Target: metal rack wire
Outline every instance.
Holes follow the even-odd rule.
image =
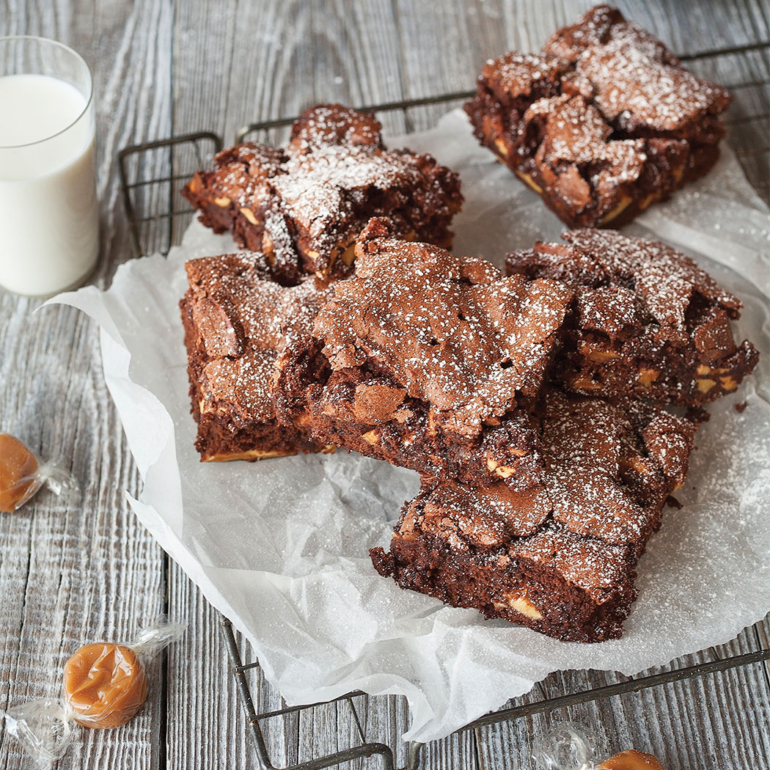
[[[178,193],[194,171],[209,165],[214,154],[223,148],[223,139],[216,133],[205,131],[124,148],[119,154],[119,173],[133,252],[138,256],[155,252],[167,253],[181,238],[194,213]],[[770,204],[770,42],[703,52],[681,57],[696,72],[724,83],[737,96],[732,118],[728,118],[729,141],[759,194]],[[248,722],[258,758],[264,770],[316,770],[339,766],[360,758],[372,758],[385,770],[395,770],[394,749],[382,743],[368,741],[355,701],[366,694],[353,691],[331,702],[348,706],[355,724],[358,745],[279,769],[270,756],[262,725],[266,720],[287,717],[326,704],[313,704],[257,713],[248,674],[259,668],[259,661],[243,662],[231,621],[222,619],[222,630],[237,688]],[[516,705],[488,714],[461,729],[469,730],[676,682],[752,665],[769,665],[770,646],[760,624],[754,628],[757,651],[722,658],[711,648],[712,661],[636,677],[618,683]],[[408,124],[411,111],[459,102],[473,94],[465,91],[363,107],[366,112],[400,113]],[[236,143],[253,136],[276,141],[274,132],[291,124],[295,117],[252,123],[236,133]],[[408,749],[407,770],[419,769],[422,744],[412,743]],[[741,73],[740,81],[732,82],[719,75],[726,69]],[[157,177],[158,166],[164,172]]]

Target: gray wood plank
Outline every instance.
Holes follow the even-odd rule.
[[[54,36],[77,47],[96,67],[104,257],[94,281],[103,285],[129,253],[115,174],[116,149],[133,142],[211,127],[231,141],[238,127],[253,120],[290,115],[318,100],[363,104],[471,87],[483,60],[512,47],[531,49],[591,4],[582,0],[448,0],[444,3],[395,0],[280,2],[138,0],[129,7],[114,0],[59,0],[53,5],[0,1],[0,34],[28,33]],[[104,637],[127,638],[164,605],[163,557],[126,507],[121,490],[137,491],[139,482],[102,378],[96,337],[92,325],[73,311],[53,308],[29,317],[37,303],[0,295],[0,429],[19,433],[35,448],[53,450],[68,460],[85,485],[83,503],[71,507],[44,493],[25,513],[0,518],[0,618],[0,705],[48,692],[49,676],[82,641]],[[226,662],[217,615],[175,565],[170,566],[167,600],[172,612],[188,616],[193,623],[186,639],[156,671],[158,685],[147,708],[128,726],[112,733],[89,733],[62,767],[113,768],[257,766]],[[704,767],[762,767],[768,765],[768,668],[759,667],[572,710],[572,715],[604,730],[613,747],[649,747],[676,768],[688,767],[687,756],[706,757]],[[621,7],[683,54],[770,40],[767,3],[757,0],[737,0],[731,4],[627,0]],[[427,768],[529,767],[529,739],[554,718],[541,717],[508,726],[463,733],[425,748]],[[273,720],[264,730],[278,764],[355,743],[354,723],[344,703],[300,717]],[[749,164],[750,178],[768,194],[770,153],[756,152],[767,137],[767,91],[747,84],[731,116],[738,121],[729,138],[738,151],[759,156]],[[405,762],[404,748],[397,740],[409,720],[401,698],[356,699],[367,737],[394,745]],[[768,55],[760,52],[737,61],[697,62],[702,73],[746,83],[767,78]],[[386,127],[394,131],[429,125],[443,112],[439,106],[387,117]],[[612,681],[611,675],[571,673],[555,676],[543,686],[547,693]],[[259,711],[280,707],[282,701],[256,670],[251,676]],[[768,645],[767,620],[759,631],[745,633],[730,649]],[[0,761],[10,768],[23,766],[18,752],[0,732]],[[170,171],[169,157],[158,154],[139,170],[148,178]],[[168,191],[156,186],[145,191],[147,205],[166,205]],[[735,745],[733,761],[724,753]]]
[[[768,761],[767,711],[769,695],[763,665],[757,665],[652,689],[636,694],[628,694],[535,716],[512,724],[506,724],[480,730],[479,745],[482,768],[497,768],[514,746],[517,760],[524,768],[535,737],[559,721],[567,719],[576,721],[594,735],[608,753],[633,747],[656,754],[669,770],[690,768],[696,760],[698,767],[730,770],[747,767],[764,767]],[[553,675],[521,702],[535,702],[545,698],[625,680],[623,676],[593,672],[565,672]],[[751,628],[733,642],[715,651],[720,657],[752,651],[759,648],[755,633]],[[706,652],[677,661],[677,667],[712,659],[712,653]],[[645,673],[662,671],[669,667],[661,667]]]
[[[247,730],[247,723],[236,693],[220,629],[221,617],[209,604],[176,564],[171,563],[169,574],[169,605],[171,613],[185,616],[189,623],[188,632],[182,642],[169,650],[168,661],[167,729],[164,751],[165,766],[171,768],[257,767],[256,757]]]
[[[63,662],[83,643],[102,639],[129,640],[165,609],[162,553],[128,509],[123,490],[137,491],[139,481],[102,376],[97,332],[88,320],[72,309],[50,308],[31,315],[41,303],[0,293],[0,429],[20,436],[43,455],[56,457],[81,480],[82,500],[59,500],[45,491],[21,512],[0,516],[0,615],[2,622],[0,653],[0,707],[60,692]],[[0,5],[0,34],[39,34],[60,39],[82,52],[95,71],[99,155],[98,159],[102,230],[102,260],[94,281],[101,283],[126,256],[124,219],[118,205],[115,153],[118,146],[152,132],[166,133],[170,129],[169,5],[152,0],[131,5],[101,2],[89,7],[64,1],[53,7],[12,2]],[[164,681],[162,660],[149,671],[152,686],[148,704],[129,725],[114,731],[81,730],[60,768],[110,767],[159,768],[163,721]],[[5,732],[0,733],[0,763],[8,769],[32,766]]]

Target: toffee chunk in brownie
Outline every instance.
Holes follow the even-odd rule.
[[[721,116],[730,104],[731,95],[721,86],[693,76],[659,40],[609,6],[595,6],[574,25],[556,32],[538,54],[524,54],[512,51],[486,63],[479,79],[476,96],[466,105],[477,138],[515,172],[570,227],[621,225],[654,203],[666,198],[688,181],[706,173],[718,158],[718,144],[725,132]]]
[[[544,468],[540,483],[529,489],[513,490],[501,482],[487,489],[471,488],[450,480],[424,477],[420,494],[405,506],[394,532],[389,554],[378,547],[370,551],[375,568],[383,575],[393,577],[400,587],[432,595],[451,605],[478,609],[489,618],[502,618],[566,641],[597,642],[622,636],[622,625],[636,596],[636,566],[650,536],[660,525],[663,506],[670,493],[684,482],[696,426],[661,409],[639,403],[622,406],[551,390],[546,394],[540,414]]]
[[[278,423],[270,396],[270,389],[276,359],[289,340],[310,328],[315,314],[327,296],[325,291],[316,289],[312,279],[294,287],[284,287],[272,281],[264,254],[240,253],[192,260],[185,263],[190,286],[180,304],[185,334],[193,416],[198,424],[196,447],[204,461],[250,460],[324,450],[297,431]]]
[[[572,291],[558,281],[506,277],[490,263],[480,259],[454,256],[436,246],[391,238],[387,220],[374,219],[358,240],[356,275],[334,285],[330,299],[317,316],[312,333],[292,343],[278,360],[274,398],[280,418],[288,425],[301,427],[312,440],[336,445],[424,473],[446,474],[472,484],[488,484],[503,478],[514,486],[528,483],[540,463],[530,412],[539,394],[556,347]]]
[[[609,230],[585,229],[564,233],[565,244],[538,243],[533,250],[509,254],[505,262],[509,274],[521,274],[531,279],[548,278],[564,281],[575,289],[575,297],[567,322],[564,347],[553,369],[555,378],[570,391],[606,397],[633,396],[684,406],[700,406],[734,391],[756,365],[759,353],[749,341],[735,342],[730,321],[739,317],[742,304],[688,257],[662,242],[626,237]]]
[[[427,155],[417,155],[405,149],[387,150],[383,145],[378,121],[373,116],[335,104],[310,107],[293,125],[288,147],[280,149],[247,142],[217,154],[213,171],[198,171],[182,193],[200,212],[201,222],[219,232],[230,231],[241,247],[265,253],[275,278],[284,284],[296,283],[302,274],[314,273],[322,277],[348,274],[353,260],[355,238],[372,216],[388,216],[393,222],[394,231],[403,237],[450,247],[452,239],[450,222],[462,205],[459,177]]]

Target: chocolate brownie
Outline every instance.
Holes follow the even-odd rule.
[[[506,260],[507,272],[531,278],[561,279],[575,289],[575,297],[567,321],[564,346],[553,370],[554,378],[573,392],[607,397],[634,396],[682,406],[700,406],[733,391],[757,364],[758,352],[750,342],[735,343],[730,321],[739,317],[742,302],[721,287],[691,259],[662,242],[631,238],[609,230],[585,229],[564,233],[565,244],[538,243],[533,250],[509,254]]]
[[[252,460],[321,450],[325,448],[307,439],[298,431],[278,423],[270,396],[270,390],[276,358],[288,342],[309,329],[316,312],[326,299],[329,290],[317,290],[312,279],[294,287],[284,287],[272,281],[264,254],[240,253],[192,260],[185,263],[190,286],[180,304],[185,334],[193,415],[198,424],[196,446],[203,461]]]
[[[425,473],[444,474],[475,484],[488,484],[505,477],[511,485],[526,484],[540,462],[529,413],[537,398],[558,343],[564,317],[573,292],[562,283],[550,280],[529,281],[520,276],[505,277],[490,262],[470,257],[457,257],[436,246],[392,238],[387,219],[372,219],[356,245],[357,266],[353,277],[335,284],[329,300],[317,316],[312,333],[290,344],[278,360],[274,397],[280,419],[287,425],[298,426],[317,442],[334,444]]]
[[[198,171],[182,193],[200,212],[201,222],[219,232],[230,230],[240,246],[267,254],[275,279],[285,284],[296,284],[303,273],[314,273],[321,277],[345,275],[350,272],[355,239],[371,216],[389,216],[398,235],[449,247],[453,238],[449,224],[462,205],[459,177],[427,155],[417,155],[405,149],[385,150],[378,121],[372,116],[335,104],[311,107],[293,124],[289,146],[279,149],[248,142],[217,154],[214,171]]]
[[[502,618],[566,641],[597,642],[622,636],[622,625],[635,598],[636,565],[650,536],[660,525],[663,506],[670,493],[684,482],[696,425],[653,406],[632,402],[622,406],[606,401],[565,394],[555,388],[547,393],[539,413],[543,467],[539,483],[528,489],[513,490],[501,482],[487,489],[471,488],[450,480],[424,477],[419,495],[405,506],[394,532],[389,554],[377,547],[370,552],[375,567],[382,575],[393,577],[400,587],[426,593],[454,606],[476,608],[490,618]]]
[[[657,201],[665,199],[685,183],[706,173],[718,159],[718,144],[725,132],[721,118],[732,98],[724,88],[692,75],[660,41],[609,6],[595,6],[574,25],[556,32],[537,54],[524,54],[512,51],[486,63],[479,78],[476,96],[466,105],[476,137],[516,173],[569,227],[620,226]]]

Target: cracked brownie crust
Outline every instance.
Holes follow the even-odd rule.
[[[586,229],[564,233],[565,244],[538,243],[533,250],[513,253],[506,258],[507,273],[563,281],[575,289],[575,299],[567,319],[564,346],[552,374],[565,388],[578,393],[612,398],[632,396],[683,406],[701,406],[736,390],[742,379],[752,372],[758,360],[758,352],[750,342],[735,343],[730,321],[739,317],[742,305],[736,297],[725,291],[690,258],[661,242],[626,237],[612,231]]]
[[[221,152],[215,157],[214,170],[197,172],[182,193],[200,212],[200,221],[217,232],[231,231],[239,246],[266,254],[271,273],[283,284],[296,284],[306,272],[322,277],[347,275],[351,269],[355,239],[371,216],[388,216],[399,236],[449,247],[453,238],[449,224],[462,205],[459,177],[427,155],[417,155],[405,149],[385,150],[378,121],[371,115],[333,104],[311,107],[294,123],[288,147],[280,149],[248,142]]]
[[[632,401],[622,406],[551,390],[537,414],[543,463],[539,482],[528,489],[514,490],[501,483],[485,489],[471,488],[451,480],[424,477],[420,494],[405,506],[393,536],[389,554],[378,548],[371,550],[374,566],[382,575],[393,577],[400,587],[426,593],[454,606],[476,608],[490,618],[502,618],[566,641],[595,642],[622,636],[622,624],[635,598],[636,565],[650,536],[660,525],[663,506],[670,493],[684,482],[696,426],[655,407]]]
[[[294,287],[286,288],[272,281],[264,255],[242,253],[192,260],[185,263],[190,286],[180,304],[185,334],[193,416],[198,424],[196,444],[202,461],[253,460],[323,450],[322,446],[306,438],[298,431],[278,423],[270,393],[276,358],[290,340],[309,330],[316,312],[325,299],[327,292],[316,288],[312,279]]]
[[[524,54],[513,51],[486,63],[479,78],[477,94],[466,106],[477,138],[515,172],[569,227],[619,226],[690,181],[707,172],[718,158],[718,143],[725,134],[721,116],[732,100],[726,89],[690,74],[661,42],[609,6],[595,6],[574,25],[556,32],[537,54]]]
[[[448,474],[473,484],[488,484],[503,477],[520,486],[536,471],[539,460],[529,417],[559,340],[560,329],[573,292],[563,284],[548,280],[529,281],[520,276],[504,277],[496,267],[480,259],[455,257],[438,247],[392,239],[387,220],[372,220],[357,243],[357,269],[354,277],[334,285],[330,298],[315,320],[313,333],[289,345],[278,361],[274,394],[278,415],[288,425],[299,426],[317,441],[334,444],[425,473]]]

